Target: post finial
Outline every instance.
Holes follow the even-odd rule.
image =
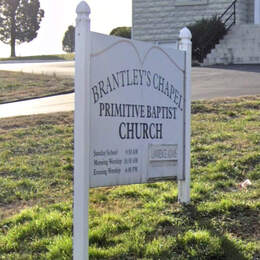
[[[191,41],[192,35],[190,31],[187,27],[184,27],[184,28],[180,30],[179,38],[182,39],[190,39]]]
[[[76,13],[79,15],[86,15],[88,16],[91,12],[89,5],[84,1],[81,1],[78,5],[76,9]]]

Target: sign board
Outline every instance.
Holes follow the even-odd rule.
[[[184,64],[185,52],[169,48],[167,49],[147,43],[99,34],[91,32],[91,55],[90,64],[91,68],[90,79],[90,110],[88,114],[90,118],[90,173],[90,187],[142,183],[160,179],[171,179],[175,177],[183,180],[184,136],[184,117],[185,113],[184,104],[184,75],[185,71]]]
[[[74,138],[74,195],[73,260],[88,260],[88,191],[89,187],[143,183],[156,181],[178,179],[179,202],[189,203],[190,137],[190,84],[191,62],[191,34],[187,28],[181,29],[179,49],[167,48],[147,43],[99,34],[90,31],[89,7],[83,0],[77,8],[75,78],[75,115]]]

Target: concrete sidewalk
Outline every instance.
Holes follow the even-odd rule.
[[[71,78],[75,77],[74,76],[74,61],[60,61],[54,60],[50,61],[46,60],[42,61],[32,61],[28,61],[4,62],[0,62],[0,70],[8,71],[12,71],[29,73],[47,75],[54,75],[62,77]]]
[[[49,97],[30,100],[23,101],[19,102],[15,102],[7,104],[0,105],[0,118],[12,117],[16,116],[25,115],[39,114],[59,112],[72,111],[74,110],[74,93],[72,94],[68,94]]]

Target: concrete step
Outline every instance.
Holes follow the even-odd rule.
[[[255,45],[247,45],[238,46],[240,45],[236,45],[232,47],[231,46],[227,47],[219,46],[213,50],[212,50],[210,54],[215,55],[224,55],[227,53],[233,53],[234,55],[238,55],[247,56],[251,54],[256,55],[256,56],[260,54],[260,50],[259,46]]]
[[[235,25],[228,33],[215,47],[207,56],[204,61],[202,65],[227,64],[231,64],[229,63],[238,64],[255,64],[260,63],[260,25],[247,24],[245,25]]]
[[[230,39],[226,38],[225,38],[221,40],[220,41],[218,44],[225,45],[242,44],[248,43],[249,42],[256,43],[256,42],[260,43],[260,36],[256,35],[254,36],[249,37],[251,38],[247,37],[243,37],[237,38],[238,37],[228,38]],[[241,41],[241,39],[246,39],[245,41]]]
[[[260,56],[239,57],[234,57],[226,55],[227,56],[217,57],[207,57],[204,61],[203,65],[208,66],[208,65],[223,64],[227,65],[228,64],[259,64],[260,62]]]
[[[228,52],[230,53],[218,54],[213,54],[207,55],[207,58],[211,59],[220,58],[227,58],[229,57],[235,60],[237,58],[244,60],[252,61],[256,61],[259,60],[260,54],[257,55],[253,52],[242,53],[236,52],[232,52],[234,53]]]

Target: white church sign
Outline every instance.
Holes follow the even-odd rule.
[[[142,183],[148,182],[152,180],[177,177],[183,180],[183,154],[184,140],[183,136],[184,124],[184,88],[184,53],[173,49],[166,53],[162,48],[145,43],[127,40],[95,33],[91,33],[92,45],[91,51],[90,94],[89,98],[90,106],[90,153],[89,157],[90,169],[89,175],[90,179],[90,187]]]
[[[76,44],[75,101],[75,149],[74,192],[74,259],[88,259],[88,188],[104,186],[143,183],[164,180],[178,179],[179,183],[179,202],[188,202],[189,198],[190,108],[190,73],[191,69],[190,32],[183,28],[179,51],[172,48],[163,48],[157,45],[94,33],[90,31],[89,8],[85,2],[81,2],[77,9]]]

